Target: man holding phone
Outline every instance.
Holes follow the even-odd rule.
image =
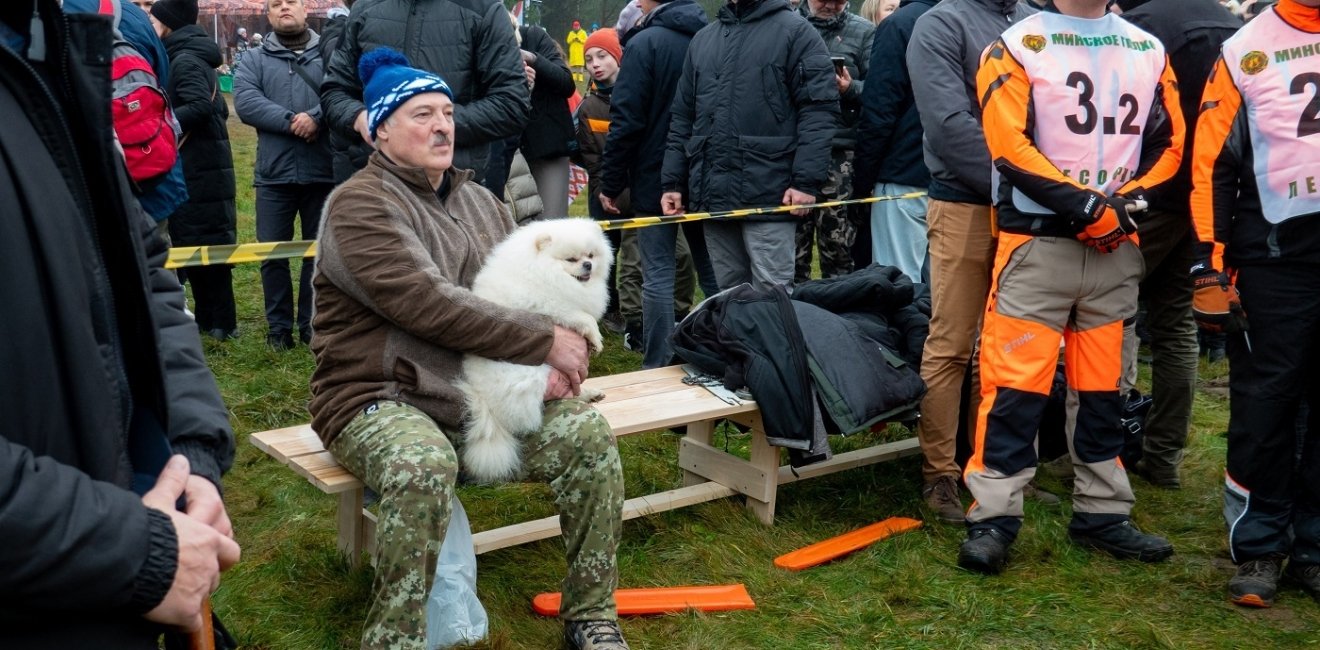
[[[797,8],[817,30],[830,52],[840,99],[841,111],[833,139],[829,177],[822,191],[821,201],[830,201],[850,198],[852,189],[853,151],[856,146],[856,129],[875,27],[863,18],[848,11],[846,0],[805,0]],[[850,252],[857,230],[846,206],[813,210],[809,217],[797,222],[794,282],[799,284],[810,278],[813,238],[820,251],[820,266],[822,278],[852,272],[853,264]]]

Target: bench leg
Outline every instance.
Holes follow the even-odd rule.
[[[713,420],[688,424],[685,438],[707,445],[711,444],[713,433],[714,423]],[[708,482],[710,479],[694,472],[687,470],[683,470],[683,486],[686,487]]]
[[[762,523],[773,526],[777,494],[780,459],[779,449],[770,445],[767,440],[763,431],[759,427],[753,429],[749,463],[764,473],[767,488],[764,493],[769,495],[768,501],[762,501],[750,496],[746,497],[746,505]]]
[[[366,540],[366,531],[363,522],[363,507],[364,491],[361,487],[357,489],[340,493],[337,510],[338,546],[339,550],[347,556],[351,566],[357,567],[360,563]]]

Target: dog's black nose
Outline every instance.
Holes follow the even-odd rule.
[[[582,266],[583,270],[588,272],[592,270],[593,266],[591,261],[583,261]]]

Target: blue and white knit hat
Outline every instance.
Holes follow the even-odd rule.
[[[453,101],[454,95],[448,84],[438,75],[411,67],[407,57],[398,51],[384,46],[365,53],[359,60],[359,75],[363,83],[363,96],[367,109],[370,134],[375,139],[378,126],[401,105],[418,94],[433,92],[443,93]]]

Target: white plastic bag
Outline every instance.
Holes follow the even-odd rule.
[[[427,650],[433,650],[472,643],[487,637],[488,617],[476,594],[476,561],[469,521],[461,503],[455,494],[452,503],[452,512],[446,535],[439,554],[433,586],[427,602]]]

